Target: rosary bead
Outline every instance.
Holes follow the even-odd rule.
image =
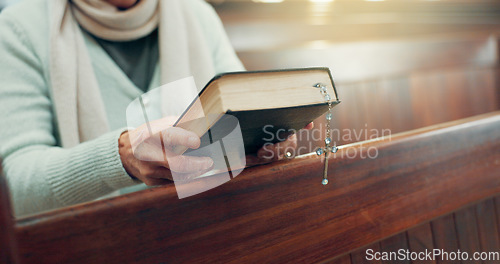
[[[319,156],[323,154],[323,149],[322,148],[318,148],[316,151],[316,154]]]

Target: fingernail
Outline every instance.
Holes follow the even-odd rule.
[[[198,138],[193,136],[189,138],[188,141],[189,146],[194,147],[195,147],[199,144],[197,144],[198,142]]]
[[[208,169],[212,167],[214,163],[212,159],[210,158],[206,158],[205,161],[205,169]]]

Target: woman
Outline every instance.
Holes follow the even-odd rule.
[[[215,73],[243,70],[243,67],[232,49],[218,17],[210,6],[201,0],[24,0],[2,11],[0,18],[0,131],[0,153],[13,198],[15,211],[18,216],[95,199],[119,189],[143,182],[149,185],[165,184],[175,170],[182,168],[182,173],[197,173],[210,169],[211,161],[206,158],[181,159],[180,164],[156,163],[139,160],[133,154],[129,136],[139,131],[127,131],[125,113],[127,105],[146,91],[163,84],[194,75],[197,87],[202,87]],[[164,143],[197,148],[201,140],[191,132],[180,129],[171,129],[162,137],[172,141]],[[280,145],[294,147],[296,143],[293,137]],[[278,145],[267,148],[266,152],[276,152]]]

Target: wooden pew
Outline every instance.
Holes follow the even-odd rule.
[[[261,4],[250,1],[212,1],[241,60],[248,70],[260,70],[274,68],[303,67],[309,65],[330,66],[341,99],[344,103],[334,109],[333,127],[340,130],[389,129],[396,133],[495,111],[500,109],[499,38],[499,2],[492,0],[480,1],[384,1],[380,2],[352,1],[336,1],[324,3],[312,3],[308,1],[287,1],[277,4]],[[364,140],[340,136],[336,142],[340,145]],[[325,120],[323,116],[317,120],[316,125]],[[308,141],[301,146],[309,146]],[[426,23],[422,23],[423,16]]]
[[[2,174],[2,163],[0,159],[0,263],[4,263],[8,264],[13,263],[18,263],[17,258],[17,246],[15,238],[14,221],[10,201],[9,193],[5,179]]]
[[[499,112],[395,135],[389,139],[357,143],[343,147],[330,166],[330,185],[320,186],[322,164],[316,156],[306,156],[290,161],[249,169],[232,181],[214,190],[188,199],[178,200],[172,186],[62,209],[13,223],[5,189],[0,191],[0,263],[15,263],[18,255],[22,263],[128,263],[239,262],[297,262],[364,263],[366,248],[388,251],[405,247],[417,252],[425,249],[442,248],[446,250],[494,251],[499,249],[500,208],[498,177],[499,118]],[[410,48],[413,54],[400,56],[379,45],[369,53],[397,59],[384,67],[366,60],[362,53],[348,52],[349,57],[339,59],[335,51],[310,53],[300,49],[240,50],[239,54],[248,69],[273,68],[308,65],[307,61],[292,61],[288,58],[314,59],[315,64],[331,63],[344,105],[336,109],[335,128],[362,129],[365,122],[371,128],[389,128],[395,133],[500,109],[500,73],[498,69],[498,40],[490,37],[489,33],[499,29],[493,22],[486,28],[475,23],[470,25],[456,24],[432,27],[430,33],[443,34],[451,29],[483,32],[456,39],[420,40],[418,48]],[[294,26],[291,36],[308,42],[307,36],[323,39],[326,31],[336,28],[326,25],[317,30],[303,30],[310,35],[297,34]],[[409,29],[383,24],[387,36],[407,32],[422,33],[420,28]],[[368,147],[377,147],[380,155],[377,160],[361,159],[360,154],[368,154]],[[360,30],[344,30],[329,33],[328,38],[345,40],[348,33]],[[287,44],[293,42],[275,33],[269,35]],[[345,61],[355,61],[355,70],[348,71]],[[229,9],[228,15],[241,19],[242,15]],[[247,32],[235,26],[228,33]],[[22,246],[17,254],[14,234]],[[262,43],[274,38],[268,37],[255,38]],[[353,160],[344,156],[357,151]],[[380,30],[366,30],[372,36]],[[5,188],[5,183],[0,182],[0,188]],[[339,144],[356,142],[348,140]],[[379,100],[370,100],[377,95]],[[240,43],[251,43],[243,39]]]
[[[401,3],[392,2],[365,4],[361,5],[355,1],[335,1],[331,8],[323,8],[319,23],[310,23],[312,19],[310,13],[302,11],[309,7],[307,3],[289,2],[280,6],[268,6],[237,2],[217,4],[216,7],[242,60],[248,69],[281,68],[308,65],[328,65],[332,69],[343,104],[334,110],[333,127],[340,130],[389,130],[395,133],[500,110],[499,30],[498,23],[490,23],[478,17],[489,17],[498,21],[499,15],[488,16],[487,12],[498,13],[498,1],[444,1],[432,2],[412,1]],[[415,251],[425,249],[442,248],[450,251],[458,249],[470,251],[494,251],[500,247],[497,231],[500,227],[499,198],[491,198],[444,216],[337,258],[331,263],[365,263],[365,251],[367,247],[383,250],[398,248],[409,248]],[[359,12],[369,16],[375,14],[370,23],[351,24]],[[431,26],[416,22],[411,16],[424,12],[427,21],[434,21]],[[336,141],[339,145],[360,141],[356,138],[341,137]],[[377,15],[386,16],[383,24],[377,24]],[[324,121],[324,116],[315,121],[316,126]],[[461,23],[450,22],[458,17]],[[309,141],[298,146],[310,146]],[[322,142],[315,142],[319,147]]]
[[[356,143],[341,147],[329,166],[330,182],[326,187],[321,184],[322,160],[313,154],[296,159],[248,169],[231,181],[219,187],[195,196],[179,200],[173,186],[157,188],[110,199],[88,203],[18,220],[15,226],[21,263],[312,263],[328,261],[335,263],[356,263],[357,258],[363,258],[358,249],[377,242],[378,248],[391,248],[390,241],[376,242],[468,206],[500,194],[500,133],[500,111],[398,134],[391,137]],[[374,153],[374,148],[379,152],[376,159],[366,158]],[[398,245],[398,237],[392,237],[393,245]]]
[[[433,37],[405,40],[391,40],[372,42],[330,44],[321,49],[310,49],[302,47],[238,52],[240,57],[249,70],[290,67],[299,67],[305,65],[322,65],[330,67],[335,80],[339,96],[343,103],[334,109],[332,127],[341,130],[377,130],[390,129],[392,133],[397,133],[441,123],[499,110],[500,106],[499,41],[497,37],[490,35],[470,35],[466,34],[452,37]],[[365,140],[340,136],[336,142],[340,145]],[[322,116],[314,123],[321,124],[326,120]]]

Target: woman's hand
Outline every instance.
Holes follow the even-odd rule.
[[[256,155],[246,155],[246,162],[247,166],[252,166],[256,165],[269,163],[275,161],[282,160],[285,156],[287,152],[295,153],[297,146],[297,138],[296,134],[292,134],[284,141],[274,144],[268,144],[264,145],[261,149],[259,149]],[[315,125],[311,122],[303,128],[306,129],[312,129]]]
[[[173,152],[173,147],[179,146],[183,146],[187,148],[196,149],[200,146],[200,139],[195,133],[176,127],[170,127],[163,129],[165,119],[150,123],[149,126],[144,125],[134,130],[125,132],[119,137],[119,153],[123,166],[129,175],[141,181],[150,186],[167,184],[174,178],[178,180],[190,179],[200,175],[210,170],[213,165],[213,160],[208,157],[199,157],[178,155]],[[148,131],[160,131],[153,134]]]
[[[163,119],[151,122],[149,126],[145,125],[131,131],[124,132],[119,139],[119,152],[122,163],[125,169],[130,176],[145,183],[150,186],[167,184],[173,180],[184,180],[191,179],[213,169],[213,160],[209,157],[200,157],[179,155],[173,152],[174,147],[183,146],[187,148],[196,149],[200,147],[201,142],[199,137],[195,133],[176,127],[172,127],[168,125],[171,120]],[[284,158],[286,152],[294,153],[297,146],[297,138],[294,133],[284,141],[274,144],[267,144],[260,149],[256,155],[247,155],[246,165],[251,166],[273,162]],[[310,123],[303,129],[313,129],[313,123]]]

